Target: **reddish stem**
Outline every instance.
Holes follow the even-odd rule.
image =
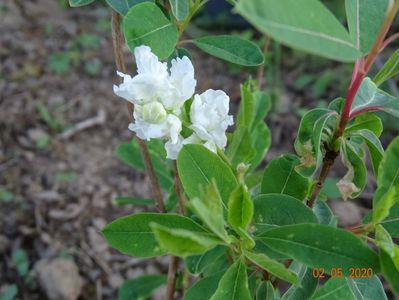
[[[356,117],[361,114],[368,112],[372,112],[381,110],[384,107],[382,106],[371,106],[373,107],[368,107],[355,111],[354,112],[350,114],[349,118],[350,120]]]
[[[371,68],[384,45],[384,41],[399,8],[399,1],[396,1],[394,5],[388,8],[387,16],[382,26],[379,34],[369,54],[365,60],[363,65],[362,60],[358,61],[355,65],[354,73],[352,78],[352,82],[348,90],[344,108],[342,114],[339,126],[334,136],[335,140],[341,137],[350,118],[350,111],[354,100],[358,90],[363,80]]]
[[[387,46],[396,40],[399,39],[399,33],[396,33],[394,34],[385,40],[380,50],[380,52],[384,50]]]

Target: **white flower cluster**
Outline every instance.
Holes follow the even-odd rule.
[[[135,132],[138,137],[145,140],[157,138],[166,140],[165,147],[168,159],[176,159],[179,152],[184,144],[202,144],[215,153],[218,148],[223,150],[226,145],[227,141],[225,133],[228,126],[233,125],[233,117],[228,115],[229,105],[229,97],[222,90],[208,90],[200,95],[196,94],[191,104],[189,124],[185,124],[193,133],[185,138],[181,135],[182,129],[182,109],[185,102],[193,97],[195,91],[196,83],[194,76],[194,67],[188,57],[172,59],[170,71],[165,63],[160,62],[147,46],[136,47],[134,52],[137,65],[137,75],[133,77],[120,72],[116,73],[123,78],[123,83],[118,86],[114,85],[114,93],[119,96],[129,101],[135,105],[134,116],[135,122],[129,125],[129,129]]]

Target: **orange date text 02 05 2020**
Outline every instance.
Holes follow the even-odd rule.
[[[341,278],[345,276],[344,273],[344,269],[342,268],[333,268],[328,271],[327,271],[323,268],[313,268],[312,273],[313,277],[318,278],[324,278],[327,276],[327,272],[333,278]],[[353,278],[371,278],[374,274],[374,273],[372,268],[349,268],[348,273],[350,274],[346,277]]]

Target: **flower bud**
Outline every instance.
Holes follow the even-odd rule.
[[[142,120],[148,123],[153,124],[157,124],[161,123],[166,119],[167,115],[167,113],[165,109],[161,103],[157,102],[152,102],[142,105],[136,105],[135,110],[136,115]]]

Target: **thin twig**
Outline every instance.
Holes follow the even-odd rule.
[[[136,137],[143,159],[147,173],[150,178],[152,190],[159,212],[166,212],[160,187],[154,170],[146,144],[140,139]],[[123,72],[126,72],[126,66],[125,66],[122,48],[123,48],[123,37],[120,29],[121,21],[121,17],[117,12],[113,11],[112,14],[112,32],[114,51],[116,65],[118,69]],[[167,285],[166,300],[173,300],[175,292],[176,278],[176,274],[178,263],[178,258],[174,256],[171,256],[169,264]],[[132,104],[128,102],[128,107],[130,115],[133,116],[133,112],[134,108]]]
[[[100,109],[97,114],[96,116],[90,118],[80,122],[76,124],[71,128],[67,130],[60,134],[60,138],[63,139],[67,139],[79,132],[97,125],[101,125],[105,123],[106,121],[106,114],[105,110],[101,109]]]
[[[135,136],[137,141],[139,145],[140,150],[148,176],[149,176],[153,194],[157,207],[160,212],[165,212],[165,208],[163,200],[163,196],[161,190],[150,156],[148,149],[144,141],[140,139]],[[115,61],[118,70],[122,72],[126,73],[126,66],[124,61],[123,50],[123,36],[120,29],[121,23],[121,17],[116,11],[112,11],[112,34],[114,51]],[[134,107],[132,103],[128,102],[128,108],[130,116],[133,116]]]
[[[266,61],[265,62],[265,63],[261,65],[258,67],[257,78],[259,89],[262,90],[264,81],[264,75],[266,66]],[[270,36],[265,35],[266,40],[265,41],[263,48],[263,52],[264,58],[266,60],[266,55],[267,55],[271,41],[271,40]]]
[[[176,276],[179,259],[175,256],[172,256],[169,265],[167,280],[167,289],[165,297],[166,300],[172,300],[174,299],[176,280]]]
[[[184,193],[183,193],[181,184],[178,172],[176,161],[173,162],[174,183],[174,187],[177,197],[179,204],[180,213],[183,215],[186,215],[186,199]]]
[[[324,158],[323,161],[322,169],[319,176],[315,189],[307,202],[308,207],[313,207],[316,200],[319,195],[330,170],[339,154],[339,152],[336,152],[332,150],[327,150]]]

